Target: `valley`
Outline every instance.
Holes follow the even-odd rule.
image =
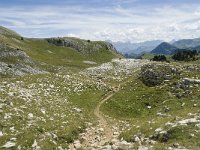
[[[0,149],[12,149],[25,150],[29,149],[38,150],[54,149],[59,150],[63,150],[67,149],[72,150],[91,150],[96,149],[103,150],[136,149],[140,150],[169,149],[173,150],[182,149],[191,149],[198,150],[200,146],[200,69],[199,60],[187,62],[181,61],[162,62],[158,61],[151,61],[148,59],[126,59],[110,44],[106,42],[85,40],[74,38],[64,38],[34,39],[22,37],[18,34],[8,29],[2,27],[0,31],[0,121]]]

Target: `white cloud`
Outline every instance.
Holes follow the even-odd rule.
[[[144,6],[144,7],[139,6],[124,8],[117,4],[116,6],[93,8],[78,6],[65,6],[61,7],[55,6],[46,6],[31,8],[16,7],[4,8],[0,8],[0,12],[1,24],[16,30],[24,36],[33,37],[65,36],[74,36],[87,39],[98,40],[129,41],[135,42],[158,39],[166,40],[168,41],[174,39],[189,38],[200,37],[200,8],[198,5],[188,6],[182,5],[178,7],[167,6],[157,7]]]

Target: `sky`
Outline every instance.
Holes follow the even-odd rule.
[[[180,39],[195,38],[200,37],[200,0],[0,0],[0,25],[14,30],[23,36],[30,37],[53,37],[70,36],[93,40],[106,40],[128,42],[140,42],[154,40],[161,40],[168,41]]]

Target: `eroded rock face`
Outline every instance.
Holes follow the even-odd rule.
[[[41,69],[34,68],[28,65],[24,64],[9,64],[2,62],[0,62],[0,75],[11,75],[11,76],[13,75],[22,76],[26,74],[41,74],[48,73],[48,72],[40,70]]]
[[[36,67],[36,65],[34,61],[23,51],[19,49],[15,49],[8,46],[3,45],[5,46],[0,45],[0,75],[5,75],[14,76],[12,75],[22,76],[26,74],[39,74],[48,73],[45,71],[43,71]]]
[[[145,84],[148,86],[153,86],[160,85],[163,81],[168,80],[170,80],[176,76],[178,76],[180,73],[180,69],[176,67],[170,65],[154,64],[146,64],[148,65],[144,65],[141,69],[140,78],[143,82]]]
[[[200,80],[198,79],[184,78],[183,81],[186,85],[193,84],[200,84]]]
[[[10,49],[8,50],[1,50],[0,53],[0,57],[4,58],[7,57],[17,57],[23,60],[24,62],[29,63],[33,63],[33,62],[29,56],[24,52],[21,50]]]
[[[83,54],[89,54],[95,52],[99,52],[103,50],[108,50],[106,51],[112,52],[117,54],[118,53],[114,46],[111,43],[107,42],[100,42],[87,40],[83,40],[76,38],[72,38],[67,37],[63,38],[52,38],[46,39],[48,43],[53,44],[57,46],[60,46],[72,48]]]

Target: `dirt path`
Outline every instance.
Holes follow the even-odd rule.
[[[98,118],[98,124],[97,126],[88,128],[88,130],[86,130],[86,133],[83,133],[80,138],[82,142],[78,141],[76,141],[72,144],[69,147],[70,150],[74,150],[78,148],[87,149],[91,148],[92,147],[100,147],[111,141],[113,137],[113,133],[112,126],[109,125],[107,121],[107,120],[103,114],[100,110],[101,106],[107,101],[111,98],[113,97],[113,95],[119,91],[119,86],[118,88],[106,94],[105,96],[96,107],[94,111],[94,115]]]
[[[120,84],[117,88],[113,87],[113,91],[107,94],[97,106],[94,111],[94,115],[98,118],[99,118],[99,123],[101,123],[104,128],[105,137],[104,141],[105,143],[110,141],[112,139],[113,135],[112,127],[109,125],[105,117],[101,111],[100,112],[100,107],[107,101],[111,98],[112,98],[114,94],[118,92],[120,89]]]
[[[113,129],[116,128],[112,125],[109,125],[108,120],[101,111],[100,109],[102,105],[110,99],[119,91],[121,86],[126,84],[130,79],[120,84],[116,87],[113,86],[112,91],[107,93],[98,104],[95,108],[94,110],[94,114],[97,118],[98,119],[98,123],[97,125],[93,127],[88,127],[90,128],[86,129],[86,132],[80,135],[80,139],[70,146],[70,150],[74,150],[78,148],[82,148],[82,149],[86,150],[94,148],[96,149],[100,149],[106,145],[110,145],[108,143],[112,142],[112,140],[116,140],[118,136],[119,135],[114,135],[115,133],[119,133],[119,130]],[[119,144],[121,148],[127,149],[127,146],[124,146]]]
[[[112,138],[113,133],[112,129],[108,124],[106,120],[106,119],[101,111],[100,112],[100,107],[116,93],[109,93],[97,106],[94,111],[95,116],[97,116],[99,120],[99,123],[101,123],[103,128],[104,128],[105,137],[104,141],[105,143],[110,141]]]
[[[87,132],[84,136],[85,142],[84,140],[81,147],[86,149],[92,146],[93,147],[95,147],[102,146],[111,141],[113,137],[113,133],[112,126],[109,125],[107,121],[107,120],[103,114],[100,110],[101,106],[112,97],[113,97],[114,94],[118,92],[119,88],[116,91],[116,89],[106,94],[105,96],[96,107],[94,111],[94,115],[98,118],[98,125]]]
[[[119,128],[115,125],[109,125],[108,120],[101,111],[100,109],[102,105],[113,97],[120,89],[120,87],[126,85],[130,80],[131,82],[131,78],[129,78],[129,79],[120,84],[116,87],[116,86],[112,88],[113,90],[107,93],[98,104],[95,108],[94,110],[94,114],[97,118],[98,120],[98,124],[95,126],[91,126],[87,128],[85,133],[80,134],[79,140],[75,141],[74,142],[74,143],[69,146],[69,149],[72,150],[81,149],[85,150],[94,149],[117,149],[115,148],[111,148],[110,142],[114,143],[118,148],[127,149],[131,147],[132,145],[123,141],[120,141],[118,138],[120,132]],[[136,68],[135,70],[135,72],[140,69]]]
[[[106,118],[100,110],[101,106],[107,101],[111,98],[112,98],[114,94],[118,92],[120,88],[120,84],[117,88],[113,86],[113,90],[107,93],[98,104],[94,110],[94,115],[97,117],[98,121],[98,125],[94,127],[89,127],[91,128],[86,129],[86,132],[80,135],[80,140],[74,141],[74,143],[69,145],[69,149],[71,150],[75,150],[79,148],[85,149],[85,150],[96,147],[100,147],[110,142],[113,138],[113,134],[114,132],[111,125],[109,125]]]

